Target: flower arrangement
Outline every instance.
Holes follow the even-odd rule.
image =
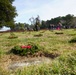
[[[38,34],[34,35],[34,37],[40,37],[44,35],[42,34]]]
[[[18,36],[17,36],[13,33],[11,32],[9,37],[7,38],[11,39],[18,38]]]
[[[28,55],[32,55],[36,53],[41,50],[41,47],[39,45],[33,44],[29,44],[27,45],[15,46],[15,47],[11,49],[11,52],[15,54],[22,55],[23,57],[23,55],[27,56]]]
[[[63,32],[55,32],[55,34],[63,34]]]

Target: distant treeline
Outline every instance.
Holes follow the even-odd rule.
[[[42,20],[41,21],[38,17],[33,20],[33,24],[32,22],[31,25],[30,25],[26,23],[19,23],[21,22],[17,23],[15,23],[12,27],[11,25],[11,30],[14,31],[19,31],[30,30],[28,31],[37,30],[35,31],[42,29],[49,29],[50,28],[50,24],[52,28],[55,29],[56,29],[60,22],[62,26],[61,27],[66,29],[71,28],[76,28],[76,17],[73,15],[69,14],[65,16],[61,16],[54,18],[51,19],[46,21]]]
[[[52,24],[56,27],[59,23],[61,23],[63,28],[76,28],[76,17],[74,17],[74,15],[69,14],[65,16],[60,17],[62,16],[60,16],[55,18],[50,19],[52,20],[42,21],[41,24],[41,28],[40,26],[41,29],[48,28],[50,24]]]
[[[60,22],[62,24],[62,28],[67,28],[65,29],[72,28],[76,28],[76,17],[73,15],[69,14],[65,16],[60,17],[62,16],[60,16],[55,18],[53,18],[50,20],[44,21],[43,19],[41,22],[41,19],[39,25],[40,29],[49,29],[49,25],[53,25],[55,29],[57,27]],[[15,25],[15,29],[22,30],[27,30],[25,29],[29,30],[33,30],[36,24],[35,23],[30,25],[25,23],[18,23]]]

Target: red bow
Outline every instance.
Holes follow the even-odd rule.
[[[27,46],[21,46],[21,48],[26,48],[30,49],[33,48],[29,45]]]

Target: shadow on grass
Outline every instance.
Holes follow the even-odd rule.
[[[76,37],[72,38],[69,42],[70,43],[76,43]]]
[[[59,56],[61,55],[57,53],[44,53],[44,56],[49,58],[54,59]]]

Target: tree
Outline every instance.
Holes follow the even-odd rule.
[[[39,14],[35,19],[35,29],[37,32],[40,28],[40,19]]]
[[[32,17],[28,20],[32,23],[30,24],[33,25],[35,24],[35,20],[34,17]]]
[[[74,19],[74,15],[69,14],[61,18],[64,20],[64,25],[68,27],[72,26],[74,24],[72,24]]]
[[[76,28],[76,17],[73,17],[72,23],[70,24],[72,24],[72,28]]]
[[[34,26],[33,30],[34,29],[36,31],[38,31],[40,27],[40,19],[39,14],[36,18],[32,17],[28,20],[31,22],[32,28]]]
[[[41,27],[45,28],[45,26],[46,26],[46,28],[48,28],[50,24],[53,24],[56,29],[57,25],[59,24],[59,22],[62,23],[62,26],[67,28],[73,28],[73,27],[76,27],[76,17],[74,17],[74,15],[68,14],[68,15],[64,16],[61,17],[60,15],[59,17],[53,18],[51,20],[47,20],[47,21],[46,20],[44,25],[44,21],[42,21],[42,26]],[[46,24],[46,25],[45,25]]]
[[[41,23],[40,29],[41,28],[42,29],[46,29],[47,28],[46,23],[47,22],[42,20]]]
[[[29,25],[25,23],[19,23],[21,22],[17,23],[16,22],[15,29],[16,30],[25,30],[25,28]]]
[[[14,22],[15,22],[14,19],[17,15],[16,10],[16,9],[12,4],[14,0],[0,0],[0,27],[5,26],[7,26],[11,28],[12,29],[13,29],[15,25]]]
[[[15,0],[10,0],[8,1],[12,4],[14,1]]]

